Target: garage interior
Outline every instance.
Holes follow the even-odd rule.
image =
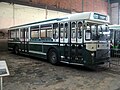
[[[101,13],[105,15],[109,15],[110,17],[110,25],[119,25],[120,23],[120,1],[118,0],[0,0],[0,60],[5,60],[8,66],[9,71],[10,75],[6,77],[3,77],[3,90],[120,90],[120,62],[118,57],[116,63],[115,61],[115,65],[111,65],[111,67],[110,68],[108,64],[104,66],[106,67],[101,67],[97,70],[92,70],[83,66],[73,65],[60,64],[59,66],[53,65],[52,65],[45,60],[40,58],[36,58],[24,55],[20,55],[12,54],[14,53],[8,51],[8,29],[11,27],[29,23],[45,20],[50,19],[57,18],[70,14],[86,12],[96,12]]]

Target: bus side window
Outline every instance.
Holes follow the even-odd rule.
[[[63,38],[63,33],[64,27],[63,29],[63,24],[60,24],[60,38]]]
[[[25,28],[25,37],[27,40],[29,36],[28,33],[28,28]]]
[[[39,26],[33,26],[30,28],[31,32],[31,38],[39,38]]]
[[[11,30],[10,33],[10,38],[16,38],[16,30]]]
[[[24,33],[22,28],[20,31],[20,38],[24,38]]]
[[[53,29],[53,37],[54,39],[58,39],[59,35],[58,31],[59,33],[58,28],[55,29]]]
[[[88,23],[87,26],[85,33],[85,40],[90,40],[91,38],[91,27]]]
[[[23,28],[21,29],[20,30],[20,38],[24,38],[27,39],[28,37],[28,28]]]
[[[68,30],[68,23],[65,23],[65,38],[68,38],[68,34],[67,36]]]
[[[76,28],[76,23],[74,21],[72,24],[71,37],[72,38],[76,38],[76,30],[75,32]]]
[[[41,30],[40,36],[42,37],[40,38],[45,38],[46,36],[46,30]]]
[[[16,32],[16,38],[19,38],[19,29],[17,29]]]
[[[38,31],[33,31],[35,30],[31,31],[31,38],[39,38]]]
[[[82,37],[82,22],[78,22],[78,38],[81,39]]]
[[[59,35],[58,24],[59,23],[54,23],[53,26],[53,39],[58,39]]]
[[[47,29],[47,38],[52,38],[52,29]]]

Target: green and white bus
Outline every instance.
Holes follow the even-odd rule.
[[[117,57],[115,56],[120,56],[120,25],[109,25],[110,32],[111,46],[111,56]]]
[[[32,56],[48,59],[51,64],[58,64],[59,62],[78,65],[91,66],[98,65],[102,63],[107,62],[109,61],[110,53],[110,42],[108,38],[109,36],[109,31],[108,26],[109,20],[109,16],[94,12],[85,12],[81,13],[71,14],[69,15],[64,17],[46,20],[27,24],[11,27],[8,32],[9,34],[8,45],[8,49],[12,51],[17,54],[22,53],[22,54],[26,54]]]

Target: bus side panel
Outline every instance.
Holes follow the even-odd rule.
[[[29,45],[29,55],[32,56],[40,58],[42,58],[46,59],[45,55],[46,56],[45,52],[44,54],[42,50],[43,46],[41,42],[37,43],[34,43],[30,42]]]
[[[19,42],[15,43],[17,42],[8,42],[8,50],[10,51],[14,51],[14,50],[17,45],[19,48],[20,49],[20,43]],[[20,51],[20,50],[19,50],[19,51]]]
[[[8,41],[8,49],[9,51],[13,51],[15,44],[13,43],[9,43]]]
[[[58,49],[59,49],[57,45],[43,45],[43,53],[47,53],[46,54],[48,53],[50,49],[54,49],[58,51],[59,53]]]

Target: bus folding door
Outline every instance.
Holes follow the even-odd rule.
[[[21,52],[26,52],[27,54],[28,50],[28,28],[21,29],[21,33],[20,31],[21,37],[20,36],[21,39]]]
[[[82,23],[80,22],[75,21],[73,22],[65,23],[60,25],[60,46],[62,51],[61,54],[61,58],[62,62],[75,63],[82,63],[82,47],[81,49],[82,43]],[[80,25],[80,28],[77,27]]]

